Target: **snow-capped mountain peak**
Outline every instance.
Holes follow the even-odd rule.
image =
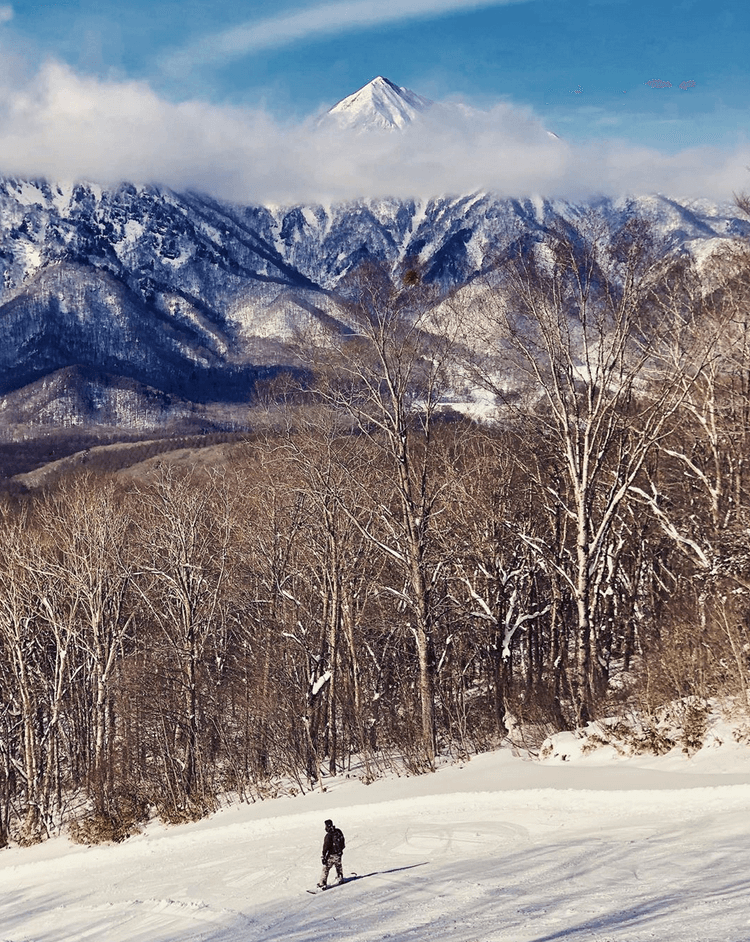
[[[399,87],[385,77],[378,76],[362,88],[339,102],[327,112],[326,118],[331,119],[341,128],[359,130],[401,130],[410,124],[422,113],[430,108],[433,102],[404,87]]]

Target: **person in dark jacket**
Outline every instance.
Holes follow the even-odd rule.
[[[324,890],[327,886],[327,879],[331,868],[335,866],[337,875],[337,884],[344,883],[342,864],[342,857],[345,844],[344,836],[340,829],[335,827],[332,820],[328,819],[325,822],[325,836],[322,851],[322,861],[323,867],[320,880],[317,885]]]

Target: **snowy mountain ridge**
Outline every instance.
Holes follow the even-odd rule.
[[[417,126],[428,114],[438,123],[451,126],[457,122],[470,124],[487,117],[484,113],[469,105],[458,102],[435,102],[393,82],[382,76],[377,77],[355,92],[343,99],[326,112],[319,121],[320,127],[332,127],[345,133],[398,132]],[[548,138],[559,140],[559,135],[546,129],[545,133]]]
[[[573,237],[593,209],[615,230],[634,215],[647,218],[670,252],[686,250],[703,257],[724,240],[750,235],[750,225],[733,208],[704,201],[681,202],[660,196],[597,199],[579,203],[535,197],[507,199],[485,191],[427,199],[365,198],[327,205],[241,205],[197,193],[126,183],[116,186],[0,177],[0,440],[51,427],[168,428],[235,430],[261,383],[298,363],[289,345],[302,329],[314,344],[349,327],[335,296],[350,275],[363,261],[375,261],[394,270],[406,260],[419,262],[425,282],[457,289],[480,277],[506,247],[536,239],[554,220],[562,218]],[[437,104],[379,75],[361,89],[336,104],[323,118],[336,133],[398,133],[419,124],[428,113],[430,123],[448,121],[458,108],[466,121],[475,113],[461,106]]]
[[[231,204],[199,194],[128,184],[115,187],[0,178],[0,421],[0,435],[26,434],[28,427],[116,425],[125,414],[133,427],[153,428],[190,414],[190,429],[205,421],[209,428],[235,427],[225,404],[251,400],[257,383],[292,364],[286,342],[302,327],[313,338],[345,327],[334,299],[339,286],[362,261],[374,260],[395,268],[406,259],[419,259],[426,280],[448,287],[467,285],[491,264],[498,251],[515,241],[532,238],[560,216],[573,234],[593,207],[615,228],[633,215],[645,216],[672,249],[704,252],[730,238],[750,235],[750,226],[729,207],[702,201],[681,203],[662,196],[599,200],[583,204],[541,199],[501,199],[487,192],[424,200],[366,199],[331,205],[268,206]],[[219,403],[222,420],[209,418]]]
[[[386,78],[378,76],[362,88],[339,102],[326,113],[325,118],[344,130],[368,131],[377,130],[402,130],[433,106],[433,102],[409,89],[398,86]]]
[[[301,329],[315,342],[347,327],[335,296],[352,271],[367,259],[395,269],[407,259],[419,261],[425,281],[449,288],[465,286],[481,275],[508,245],[534,239],[554,220],[562,218],[573,236],[593,208],[614,229],[633,216],[645,216],[669,249],[704,256],[725,240],[750,235],[750,226],[733,208],[704,201],[680,202],[664,196],[604,198],[579,203],[535,197],[507,199],[485,191],[426,199],[365,198],[327,205],[241,205],[197,193],[126,183],[116,186],[0,177],[0,438],[24,437],[31,428],[107,426],[152,429],[170,427],[173,422],[189,428],[233,429],[262,382],[296,364],[288,343]],[[403,132],[430,114],[430,122],[448,120],[451,110],[379,76],[325,114],[336,133]]]

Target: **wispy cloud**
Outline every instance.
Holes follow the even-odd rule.
[[[14,15],[14,11],[12,6],[7,4],[2,4],[0,7],[0,25],[7,23],[12,20]]]
[[[431,110],[423,124],[405,133],[357,135],[322,127],[312,121],[282,125],[262,110],[222,106],[196,101],[174,103],[160,96],[145,82],[107,81],[78,74],[66,65],[51,61],[34,74],[25,73],[7,57],[0,57],[0,173],[67,181],[157,183],[177,189],[196,189],[231,200],[252,203],[328,202],[365,196],[425,197],[485,190],[513,198],[533,194],[575,198],[598,194],[663,192],[675,197],[731,199],[733,191],[747,190],[750,149],[695,148],[670,155],[612,140],[585,146],[551,138],[534,112],[504,102],[482,112],[450,106]]]
[[[258,20],[250,21],[207,37],[171,53],[162,61],[162,67],[167,74],[180,75],[198,66],[223,64],[248,54],[262,50],[282,47],[301,40],[330,36],[396,22],[422,18],[430,18],[450,13],[529,2],[534,0],[356,0],[352,2],[338,1],[320,4]]]

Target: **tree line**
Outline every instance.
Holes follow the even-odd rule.
[[[212,810],[224,794],[255,801],[285,788],[323,787],[322,776],[358,768],[370,781],[394,763],[413,772],[430,770],[439,754],[464,754],[498,745],[512,726],[530,738],[630,708],[649,713],[668,701],[728,694],[748,701],[750,558],[747,553],[750,264],[741,246],[698,271],[688,258],[663,250],[639,220],[615,229],[593,216],[582,238],[559,225],[508,248],[480,281],[453,295],[424,284],[417,266],[363,265],[342,284],[339,302],[348,328],[323,345],[297,338],[309,383],[281,383],[268,395],[265,429],[233,447],[220,468],[186,471],[163,464],[142,477],[87,473],[3,503],[0,571],[0,841],[34,842],[66,825],[80,840],[121,839],[153,812],[170,822],[195,818]],[[465,414],[466,390],[482,389],[493,405],[492,418]]]

